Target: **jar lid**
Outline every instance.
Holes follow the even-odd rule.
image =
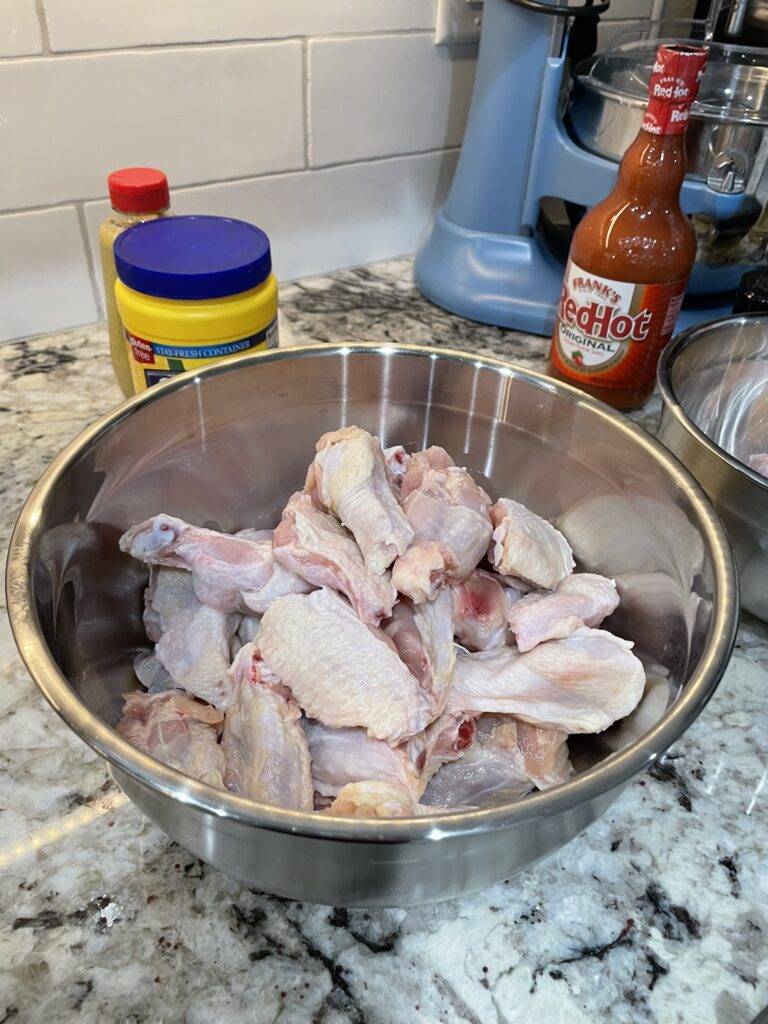
[[[117,170],[108,176],[109,197],[113,208],[123,212],[156,212],[166,209],[170,204],[168,182],[166,176],[162,171],[153,168],[137,167]]]
[[[115,262],[119,278],[127,286],[141,293],[171,299],[212,299],[245,292],[264,282],[271,274],[271,256],[269,239],[261,229],[244,221],[223,217],[194,215],[163,218],[133,226],[117,237],[114,248]]]

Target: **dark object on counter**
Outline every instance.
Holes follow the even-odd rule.
[[[733,307],[733,314],[752,313],[768,313],[768,266],[744,274],[741,280]]]

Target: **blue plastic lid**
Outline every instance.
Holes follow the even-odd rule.
[[[139,224],[125,231],[115,240],[114,253],[118,276],[125,285],[141,293],[172,299],[213,299],[245,292],[264,282],[271,274],[271,256],[269,239],[261,229],[244,221],[217,216],[173,216]]]

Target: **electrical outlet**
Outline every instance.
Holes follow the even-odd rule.
[[[437,7],[435,41],[436,45],[477,42],[479,40],[483,6],[481,0],[438,0]]]

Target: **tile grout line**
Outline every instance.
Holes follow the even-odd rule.
[[[322,41],[353,41],[357,39],[414,36],[420,35],[431,36],[435,30],[422,28],[375,30],[364,32],[333,33],[314,35],[295,34],[283,36],[261,37],[241,37],[232,39],[171,41],[160,43],[140,43],[118,46],[106,46],[82,49],[59,50],[51,49],[48,28],[43,6],[44,0],[35,0],[44,38],[44,52],[0,57],[0,64],[43,59],[65,59],[71,57],[124,55],[171,50],[181,50],[198,48],[219,49],[248,45],[271,45],[302,42],[311,39]],[[477,44],[471,43],[462,45],[472,46]]]
[[[50,43],[50,35],[44,8],[44,0],[35,0],[35,7],[41,31],[42,51],[42,56],[53,56]]]
[[[309,53],[309,43],[308,39],[303,39],[302,64],[302,84],[304,127],[304,163],[305,169],[310,169],[311,139],[310,98],[310,76]]]
[[[232,185],[263,181],[302,174],[314,174],[326,171],[363,166],[444,153],[458,153],[461,147],[457,145],[362,158],[317,166],[297,167],[279,171],[272,171],[259,175],[238,176],[233,178],[215,179],[187,183],[174,188],[174,192],[181,193],[191,189],[212,187],[218,185]],[[41,204],[0,210],[0,220],[5,216],[13,216],[59,209],[71,206],[77,207],[92,203],[109,201],[107,195],[63,199],[55,203],[46,205]]]
[[[81,236],[81,240],[84,247],[89,279],[93,293],[97,312],[100,320],[104,319],[106,314],[102,306],[100,291],[98,285],[96,266],[88,236],[88,226],[85,214],[83,201],[76,201],[74,205],[76,210]]]

